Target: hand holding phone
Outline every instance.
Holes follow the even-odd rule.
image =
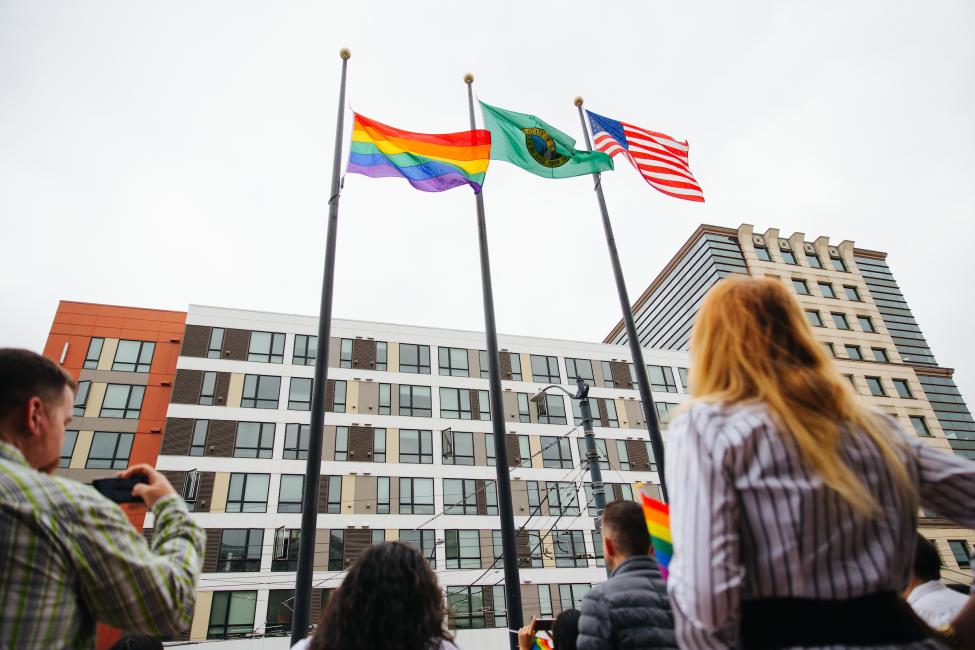
[[[116,503],[144,503],[144,499],[140,496],[133,495],[133,488],[138,484],[144,484],[148,483],[147,476],[141,475],[134,475],[128,478],[113,478],[97,479],[93,481],[91,485],[100,493],[109,499]]]

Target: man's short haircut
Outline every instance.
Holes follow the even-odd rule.
[[[925,582],[936,580],[940,580],[941,574],[940,570],[941,564],[940,556],[936,547],[933,543],[918,533],[917,539],[913,569],[914,574],[921,580]]]
[[[608,504],[604,510],[602,522],[605,535],[613,541],[614,545],[620,554],[627,557],[638,555],[648,555],[651,544],[651,538],[649,534],[642,507],[634,501],[615,501]]]
[[[25,405],[33,396],[38,396],[46,402],[57,396],[67,385],[75,391],[77,384],[73,378],[57,364],[46,357],[25,349],[7,348],[0,348],[0,420],[6,419],[9,415]]]

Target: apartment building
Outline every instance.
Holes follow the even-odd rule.
[[[334,320],[332,328],[314,578],[313,621],[347,569],[368,545],[384,540],[408,541],[429,557],[453,610],[450,625],[460,631],[463,647],[498,647],[506,643],[507,626],[486,357],[483,333],[365,322]],[[297,557],[317,333],[317,318],[207,307],[189,307],[157,465],[181,491],[209,536],[192,630],[181,638],[196,641],[289,632]],[[546,385],[559,384],[574,393],[576,376],[588,380],[607,499],[633,499],[638,482],[658,483],[632,369],[619,346],[501,335],[498,340],[524,614],[550,616],[578,604],[592,584],[605,579],[587,469],[578,403],[555,390],[537,404],[528,398]],[[686,399],[687,356],[685,352],[646,350],[658,412],[665,427],[673,410]],[[121,452],[112,461],[124,465]]]
[[[736,229],[707,225],[700,226],[635,302],[633,309],[638,336],[645,347],[672,350],[687,350],[694,319],[707,291],[721,279],[736,274],[775,277],[792,287],[815,333],[863,400],[898,419],[904,428],[937,447],[975,459],[975,422],[952,378],[953,369],[939,366],[887,263],[887,253],[857,247],[849,240],[833,244],[825,235],[809,241],[802,232],[783,237],[776,228],[757,234],[751,225],[743,224]],[[925,512],[921,520],[922,532],[936,542],[948,569],[948,579],[970,582],[971,555],[975,532],[954,527],[935,513]],[[619,345],[627,343],[625,328],[620,321],[603,341]]]

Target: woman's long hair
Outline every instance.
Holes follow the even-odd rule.
[[[405,543],[388,542],[372,546],[365,551],[350,570],[340,586],[330,597],[311,644],[312,650],[374,650],[379,647],[391,650],[427,650],[438,647],[443,640],[453,640],[446,626],[446,611],[443,594],[429,565],[419,552]]]
[[[755,402],[765,403],[796,448],[801,461],[859,514],[871,516],[879,512],[880,506],[840,455],[840,440],[847,432],[856,435],[861,431],[872,440],[884,457],[908,503],[916,504],[917,498],[889,427],[878,415],[861,405],[847,380],[840,375],[821,344],[817,342],[799,304],[781,281],[769,278],[733,277],[720,281],[704,300],[692,334],[690,388],[695,400],[728,404]]]

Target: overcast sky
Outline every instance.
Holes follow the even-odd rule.
[[[354,110],[409,131],[446,132],[468,128],[464,72],[472,71],[478,97],[503,107],[535,114],[582,140],[572,99],[579,94],[597,112],[689,140],[691,166],[708,199],[702,206],[657,194],[624,162],[604,182],[630,295],[635,299],[700,223],[775,227],[883,250],[940,364],[952,367],[967,399],[975,401],[975,312],[971,291],[975,203],[975,6],[972,2],[576,2],[178,2],[0,0],[0,301],[0,344],[42,348],[59,299],[178,309],[192,303],[310,314],[318,309],[342,45],[351,48],[349,100]],[[334,316],[476,330],[483,328],[473,198],[466,187],[435,195],[417,192],[403,182],[349,175],[342,193]],[[599,341],[621,317],[590,179],[545,180],[498,162],[487,173],[485,197],[500,332]]]

